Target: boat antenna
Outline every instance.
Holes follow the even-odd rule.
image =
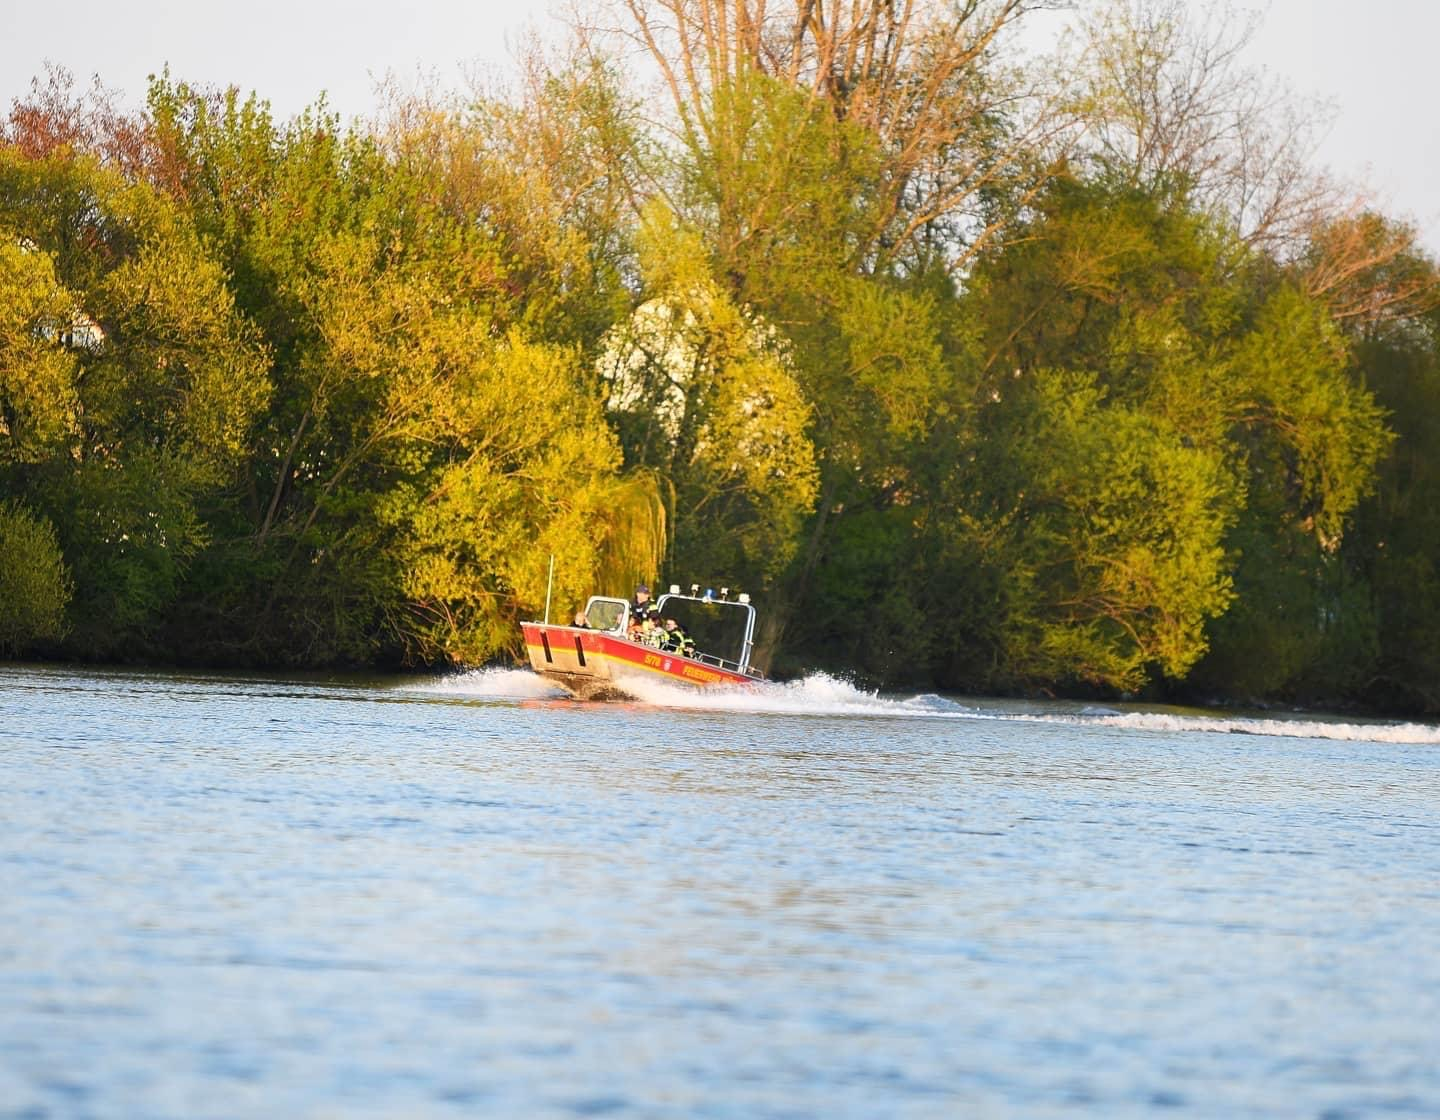
[[[551,600],[551,593],[553,585],[554,564],[555,560],[554,553],[550,554],[549,569],[549,574],[547,578],[547,586],[544,621],[546,625],[549,625],[549,619]]]

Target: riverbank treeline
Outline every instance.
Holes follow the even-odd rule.
[[[1408,229],[1309,168],[1306,112],[1237,62],[1244,33],[1187,24],[1182,5],[1125,2],[1091,12],[1053,58],[1018,53],[1031,2],[802,4],[758,12],[744,0],[633,0],[561,57],[523,59],[506,93],[382,93],[374,120],[345,123],[323,106],[277,121],[262,98],[157,76],[142,110],[49,72],[0,127],[0,653],[254,666],[474,664],[515,650],[518,619],[543,609],[552,554],[558,610],[643,576],[746,588],[763,607],[762,645],[776,666],[852,669],[875,681],[970,691],[1142,692],[1179,698],[1347,702],[1390,711],[1440,712],[1440,358],[1436,267]],[[649,69],[607,52],[618,41],[645,45]]]

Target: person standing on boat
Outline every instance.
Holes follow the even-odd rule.
[[[636,586],[634,598],[629,606],[631,620],[641,622],[647,619],[655,619],[658,614],[658,607],[650,598],[650,590],[646,584],[642,583]]]

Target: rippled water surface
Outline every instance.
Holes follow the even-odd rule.
[[[491,671],[434,683],[267,680],[0,667],[0,1117],[781,1117],[1440,1116],[1440,733],[1435,727],[872,696],[826,678],[703,703],[664,692],[632,705],[583,705],[556,698],[526,673]]]

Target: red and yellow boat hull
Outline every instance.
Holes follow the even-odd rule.
[[[723,666],[661,650],[623,638],[613,632],[525,621],[521,625],[532,669],[547,679],[561,685],[581,699],[601,699],[632,696],[626,686],[653,680],[698,689],[754,684],[759,678]]]

